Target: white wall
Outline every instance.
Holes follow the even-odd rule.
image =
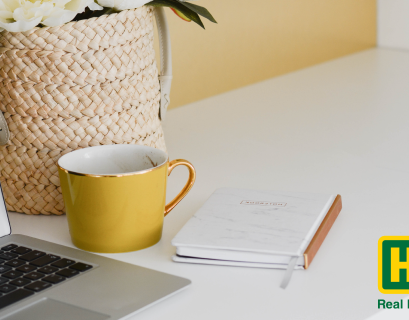
[[[409,50],[409,0],[377,0],[378,8],[378,45],[382,47],[389,47]]]

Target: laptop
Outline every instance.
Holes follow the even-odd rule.
[[[158,302],[184,289],[191,284],[190,280],[130,264],[103,257],[90,253],[22,235],[11,235],[11,229],[2,189],[0,184],[0,319],[15,320],[90,320],[125,319]]]

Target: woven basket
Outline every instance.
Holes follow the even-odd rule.
[[[3,113],[10,131],[10,138],[5,146],[0,147],[0,159],[1,180],[8,210],[30,214],[64,214],[64,207],[56,163],[61,156],[75,149],[106,144],[142,144],[165,150],[164,138],[159,117],[160,88],[153,44],[153,8],[145,6],[137,9],[70,23],[57,27],[36,28],[28,32],[20,33],[1,32],[0,38],[0,108]]]

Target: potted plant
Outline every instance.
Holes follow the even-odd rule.
[[[169,7],[180,17],[187,21],[193,21],[204,28],[201,16],[215,22],[211,14],[203,7],[179,0],[156,0],[149,2],[141,0],[0,0],[0,145],[0,177],[9,210],[31,214],[62,214],[64,210],[56,163],[60,156],[78,148],[115,143],[143,144],[166,150],[159,112],[166,109],[169,99],[171,73],[167,70],[162,70],[158,77],[153,46],[153,18],[155,13],[160,23],[160,39],[165,43],[162,55],[170,56],[170,46],[166,44],[167,30],[162,7]]]

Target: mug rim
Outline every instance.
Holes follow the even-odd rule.
[[[97,178],[110,177],[120,177],[131,176],[140,174],[144,174],[152,171],[157,170],[169,163],[169,158],[167,154],[162,150],[148,146],[139,145],[123,144],[116,144],[112,145],[102,145],[98,146],[90,147],[74,150],[65,154],[58,159],[57,164],[57,168],[68,174],[71,174],[79,176],[93,177]],[[166,160],[162,163],[152,168],[124,173],[112,174],[94,174],[78,172],[70,170],[63,168],[60,164],[60,160],[64,157],[70,154],[83,151],[87,149],[94,148],[100,148],[111,147],[115,148],[115,146],[121,146],[143,148],[147,148],[164,153]]]

